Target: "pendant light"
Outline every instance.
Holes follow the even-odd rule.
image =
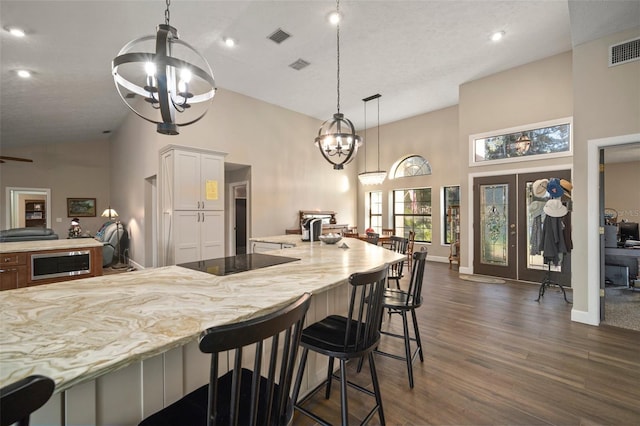
[[[158,134],[177,135],[179,126],[185,126],[195,123],[205,115],[216,91],[213,73],[205,58],[187,43],[179,39],[177,28],[170,26],[170,0],[166,0],[165,23],[158,26],[156,35],[143,36],[126,44],[112,62],[112,72],[117,91],[125,104],[138,116],[157,125]],[[140,102],[135,95],[142,96],[145,102]]]
[[[319,149],[324,158],[333,165],[334,170],[341,170],[345,164],[349,163],[354,159],[358,149],[362,144],[361,138],[355,134],[355,129],[351,121],[345,117],[340,111],[340,40],[339,23],[336,23],[337,43],[337,111],[332,118],[324,122],[318,131],[318,135],[315,139],[315,144]],[[336,16],[340,17],[339,0],[336,0]]]
[[[380,94],[376,94],[369,97],[363,99],[365,106],[365,140],[366,138],[366,103],[374,99],[377,99],[378,115],[378,120],[377,127],[378,131],[377,144],[377,156],[378,166],[376,171],[370,172],[366,172],[366,146],[365,149],[365,172],[359,174],[358,177],[359,181],[364,185],[371,185],[382,184],[385,179],[386,175],[386,171],[380,171],[379,161],[380,123],[380,115],[379,100],[381,96]]]

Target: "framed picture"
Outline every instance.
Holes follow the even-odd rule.
[[[68,217],[96,217],[96,198],[67,198],[67,205]]]

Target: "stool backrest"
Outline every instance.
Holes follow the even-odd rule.
[[[421,251],[413,253],[412,260],[413,260],[412,271],[407,294],[410,296],[406,298],[406,304],[416,307],[420,306],[422,302],[422,297],[421,295],[427,254],[427,250],[423,248]]]
[[[54,381],[47,377],[39,375],[33,375],[6,386],[0,389],[0,422],[1,426],[8,426],[16,423],[20,426],[29,426],[30,415],[45,404],[49,399],[53,393],[55,386]]]
[[[238,323],[209,328],[200,335],[199,347],[202,352],[211,354],[208,424],[212,424],[218,413],[218,369],[221,352],[233,350],[235,353],[233,357],[231,393],[229,397],[230,406],[220,410],[229,411],[229,424],[238,424],[240,416],[245,420],[248,413],[248,421],[242,420],[241,424],[287,424],[293,413],[293,407],[290,398],[290,391],[298,348],[304,324],[304,319],[310,304],[311,296],[307,292],[293,303],[270,314]],[[240,383],[243,376],[243,352],[253,351],[252,380],[251,395],[240,395]],[[260,387],[260,372],[266,372],[267,384],[266,389]],[[260,409],[263,418],[258,418],[258,404],[263,404]],[[263,354],[268,353],[263,367]]]
[[[370,232],[366,234],[367,236],[367,242],[377,245],[379,241],[379,235],[378,233],[374,233]]]
[[[350,352],[354,353],[365,352],[377,344],[380,338],[379,325],[382,317],[384,292],[387,283],[388,265],[386,264],[380,267],[364,272],[352,274],[349,278],[349,283],[351,287],[349,304],[344,339],[344,352]]]
[[[389,249],[390,249],[400,254],[406,255],[408,247],[409,239],[404,237],[396,236],[391,236],[390,241],[391,243]],[[391,270],[391,274],[397,277],[403,277],[403,269],[404,261],[400,262],[397,262],[390,265]]]

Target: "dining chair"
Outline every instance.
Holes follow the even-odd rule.
[[[32,375],[5,386],[0,389],[0,426],[7,426],[15,424],[19,426],[28,426],[30,421],[31,414],[43,406],[49,400],[55,389],[55,383],[51,378],[40,375]]]
[[[305,316],[310,304],[311,295],[307,292],[293,302],[275,312],[241,322],[212,327],[202,332],[199,339],[200,351],[211,355],[209,383],[186,395],[176,402],[153,414],[142,421],[140,426],[197,425],[289,425],[293,417],[294,406],[290,391]],[[219,378],[219,361],[229,358],[230,370]],[[243,361],[252,365],[243,366]],[[261,365],[264,357],[265,365]]]
[[[320,390],[325,387],[325,398],[329,400],[333,378],[340,379],[341,425],[348,425],[348,408],[347,385],[355,389],[375,398],[376,404],[369,412],[362,423],[365,423],[377,413],[379,417],[379,424],[385,425],[382,401],[373,352],[380,340],[380,324],[382,313],[382,302],[387,278],[388,264],[365,272],[351,274],[349,278],[350,294],[347,315],[331,315],[309,326],[303,331],[300,344],[303,348],[292,398],[297,401],[309,352],[310,351],[329,357],[326,379],[295,404],[295,409],[325,426],[330,423],[304,406]],[[353,359],[362,359],[368,356],[373,391],[347,380],[346,361]],[[334,359],[340,361],[339,376],[334,373]]]
[[[415,231],[409,231],[409,235],[408,239],[409,241],[407,247],[407,265],[410,270],[412,266],[412,259],[414,250],[415,236]]]
[[[378,244],[380,235],[377,233],[372,233],[370,232],[366,234],[367,236],[367,242],[376,245]]]
[[[404,263],[404,259],[403,261],[397,262],[390,264],[389,269],[388,280],[390,286],[390,281],[396,281],[396,288],[400,290],[400,281],[403,277]],[[389,249],[394,251],[399,254],[406,255],[409,242],[408,238],[397,236],[391,236],[389,239]]]

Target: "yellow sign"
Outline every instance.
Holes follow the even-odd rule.
[[[206,183],[206,200],[218,200],[218,181],[214,180],[207,180]]]

